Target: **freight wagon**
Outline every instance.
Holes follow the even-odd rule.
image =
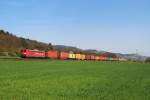
[[[105,54],[101,54],[99,57],[100,61],[107,61],[108,59],[107,55]]]
[[[95,60],[99,61],[101,59],[99,58],[101,57],[97,56],[96,55]]]
[[[81,54],[75,54],[77,60],[81,60]]]
[[[91,60],[91,56],[89,55],[85,55],[85,60]]]
[[[76,59],[76,55],[71,51],[69,53],[69,59]]]
[[[47,57],[53,59],[58,59],[59,57],[59,52],[55,50],[49,50],[51,51],[47,51]]]
[[[95,60],[95,55],[90,55],[91,59],[91,60]]]
[[[85,55],[83,54],[81,54],[81,60],[85,60]]]
[[[60,59],[65,60],[69,58],[69,53],[65,52],[60,52]]]

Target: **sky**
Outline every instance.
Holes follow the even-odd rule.
[[[19,36],[36,40],[48,43],[51,43],[55,45],[66,45],[75,46],[84,49],[92,49],[103,50],[111,52],[120,53],[138,53],[146,56],[150,56],[150,0],[0,0],[0,29],[11,32],[16,35]]]

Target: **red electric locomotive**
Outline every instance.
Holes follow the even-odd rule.
[[[24,49],[20,51],[22,52],[21,53],[22,57],[27,58],[33,58],[31,57],[38,58],[45,58],[46,56],[46,55],[45,51],[34,50]]]

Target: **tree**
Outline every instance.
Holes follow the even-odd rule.
[[[53,47],[51,43],[49,43],[47,49],[48,50],[53,50]]]
[[[4,30],[0,30],[0,34],[4,34],[5,33]]]
[[[146,62],[150,62],[150,58],[149,56],[146,60]]]
[[[117,57],[116,54],[107,52],[108,53],[106,53],[108,57],[115,58]]]
[[[22,38],[20,38],[21,42],[23,48],[27,48],[28,44],[26,41],[26,39]]]

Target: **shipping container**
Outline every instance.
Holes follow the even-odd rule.
[[[108,59],[107,55],[103,54],[102,53],[99,57],[100,61],[104,61],[108,60]]]
[[[97,60],[100,60],[99,56],[97,56],[96,55],[95,60],[99,61]]]
[[[81,60],[81,54],[75,54],[77,60]]]
[[[51,50],[47,52],[47,57],[53,59],[58,59],[59,57],[59,52],[55,50]]]
[[[99,56],[100,61],[104,61],[105,59],[105,57],[103,56]]]
[[[81,54],[81,60],[85,60],[85,55],[83,54]]]
[[[67,52],[60,52],[60,59],[65,60],[69,58],[69,53]]]
[[[76,59],[76,55],[71,51],[69,53],[69,59]]]
[[[91,56],[89,55],[85,55],[85,59],[87,60],[91,60]]]
[[[91,55],[91,60],[95,60],[95,55]]]
[[[75,57],[76,59],[75,54],[69,54],[69,59],[75,59]]]

